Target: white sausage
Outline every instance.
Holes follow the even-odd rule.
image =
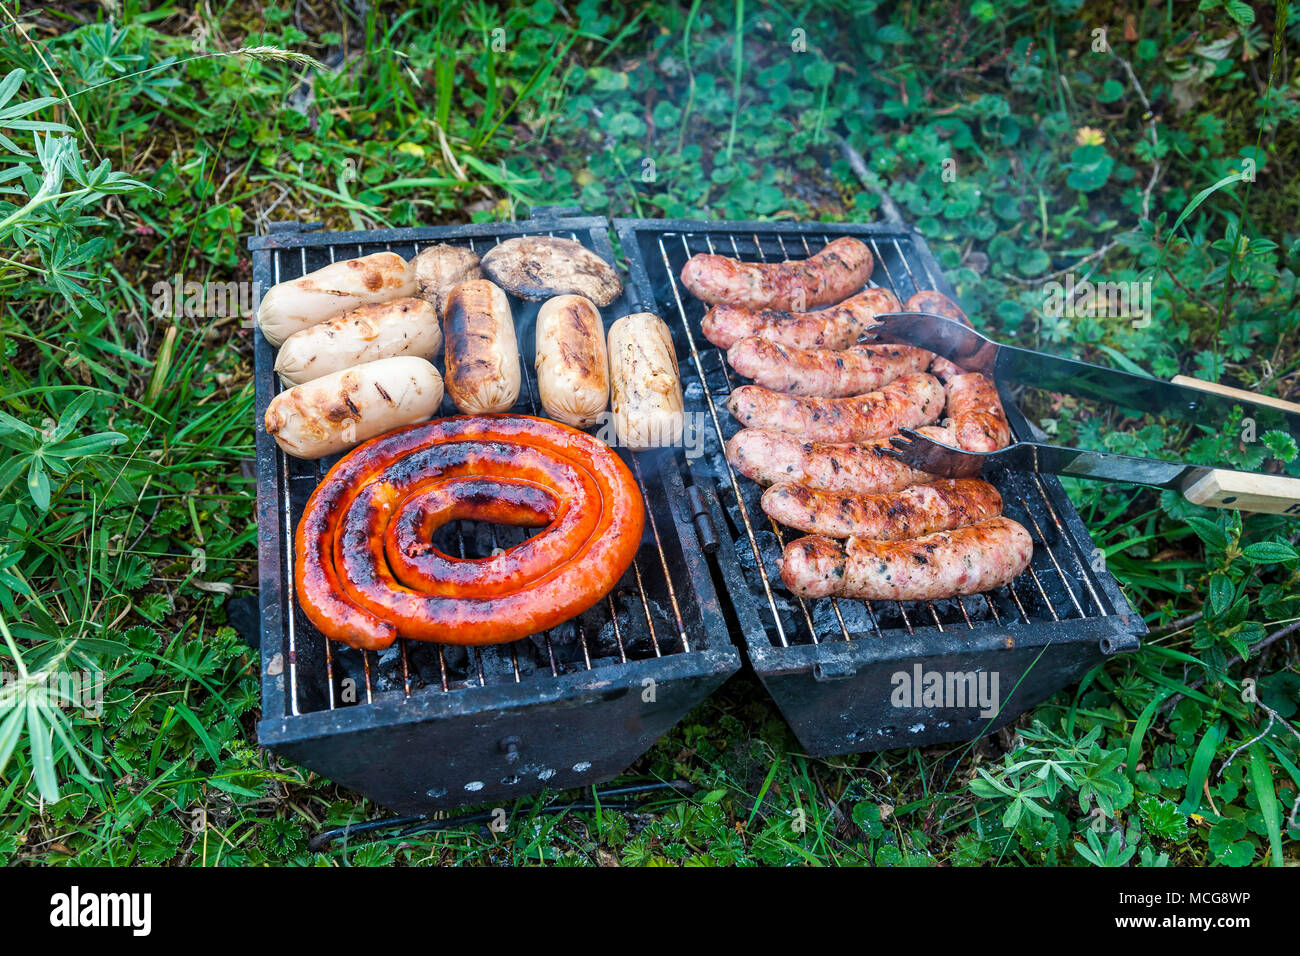
[[[258,324],[269,342],[277,346],[295,332],[333,318],[362,305],[415,295],[416,287],[412,265],[394,252],[381,252],[359,258],[337,262],[302,277],[275,285],[263,295],[258,311]]]
[[[443,384],[436,368],[423,358],[404,356],[386,358],[327,375],[281,392],[269,403],[263,420],[267,431],[286,453],[302,459],[314,459],[337,453],[399,426],[425,421],[431,418],[442,400]]]
[[[387,302],[365,305],[342,316],[296,332],[285,340],[276,357],[275,370],[286,384],[300,384],[334,372],[383,358],[411,355],[431,360],[441,349],[442,334],[435,306],[420,298],[408,297]]]
[[[521,382],[520,359],[511,308],[506,294],[490,280],[469,280],[454,287],[444,302],[447,392],[459,410],[469,415],[507,411],[517,401]]]
[[[562,295],[550,299],[540,308],[536,322],[536,345],[535,362],[539,395],[543,408],[551,418],[575,427],[587,427],[595,424],[608,405],[609,387],[609,369],[605,335],[601,315],[595,304],[581,295]]]
[[[608,331],[613,419],[620,444],[633,449],[675,446],[681,443],[684,420],[684,401],[677,360],[669,329],[658,316],[648,313],[639,313],[619,318]]]

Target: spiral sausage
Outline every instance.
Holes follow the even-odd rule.
[[[635,557],[644,524],[644,505],[630,470],[603,442],[560,424],[526,416],[486,415],[450,418],[398,429],[364,444],[337,463],[309,499],[295,537],[295,588],[306,615],[327,636],[361,649],[383,649],[400,637],[453,644],[476,645],[507,642],[551,628],[591,607],[612,589]],[[456,559],[437,551],[429,542],[436,527],[461,517],[545,529],[522,544],[484,559]]]

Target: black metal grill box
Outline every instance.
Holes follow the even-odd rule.
[[[657,312],[672,329],[698,455],[678,450],[625,455],[644,492],[649,517],[637,561],[607,601],[561,628],[508,645],[469,650],[402,640],[386,652],[365,654],[325,640],[298,610],[292,587],[292,534],[308,496],[336,459],[308,463],[284,456],[261,425],[266,405],[278,391],[272,347],[257,334],[255,354],[263,714],[260,743],[400,813],[511,799],[538,791],[596,784],[618,774],[747,660],[809,754],[834,754],[969,739],[1009,721],[1115,653],[1134,650],[1145,628],[1105,569],[1092,567],[1093,541],[1054,476],[1017,473],[993,476],[1009,514],[1034,537],[1035,557],[1029,570],[1010,586],[982,596],[913,604],[794,598],[779,583],[779,558],[786,534],[757,507],[761,489],[729,468],[721,445],[737,429],[722,404],[738,380],[699,329],[705,307],[683,290],[677,277],[690,254],[713,251],[756,261],[805,257],[839,234],[861,237],[876,255],[872,284],[889,286],[903,299],[924,287],[952,294],[924,241],[911,229],[890,225],[613,220],[631,282],[621,299],[602,311],[606,322],[641,309]],[[607,220],[551,206],[522,222],[325,234],[291,222],[250,240],[255,280],[261,290],[338,260],[390,249],[408,258],[430,243],[450,241],[483,253],[505,237],[547,234],[575,239],[613,262]],[[1000,710],[991,718],[970,707],[908,708],[891,704],[895,676],[916,668],[944,673],[997,674]],[[539,407],[530,367],[537,304],[512,299],[525,375],[517,412],[536,414]],[[514,542],[505,529],[461,525],[435,544],[449,552],[472,557]],[[1006,408],[1016,436],[1028,436],[1031,427],[1014,406]]]
[[[255,336],[255,390],[263,711],[258,738],[263,745],[400,813],[420,813],[451,806],[507,800],[538,791],[592,785],[619,774],[741,665],[730,639],[688,501],[687,474],[669,451],[629,458],[648,510],[643,540],[633,566],[605,601],[562,627],[512,644],[469,649],[401,640],[385,652],[362,652],[326,640],[304,616],[293,594],[293,534],[308,496],[339,456],[312,463],[285,456],[262,426],[265,408],[280,388],[273,370],[274,350],[259,333]],[[343,259],[389,250],[410,258],[427,245],[443,242],[467,246],[481,254],[510,236],[545,234],[572,238],[613,262],[606,219],[543,214],[526,222],[327,234],[284,223],[269,235],[251,238],[254,280],[261,290]],[[460,522],[434,541],[445,552],[474,558],[522,540],[526,531]],[[532,375],[533,325],[539,305],[512,298],[525,378],[516,412],[538,415],[536,382]],[[606,324],[630,310],[625,298],[602,310]],[[443,414],[457,414],[445,398]]]

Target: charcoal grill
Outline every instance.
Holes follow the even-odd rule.
[[[802,600],[785,590],[779,578],[781,550],[791,535],[758,507],[762,489],[730,468],[722,444],[740,428],[725,410],[726,397],[741,380],[728,368],[724,353],[705,340],[699,323],[707,308],[680,285],[680,270],[691,254],[714,252],[753,262],[807,257],[837,236],[857,236],[871,247],[877,264],[870,285],[889,287],[903,301],[920,288],[953,294],[922,237],[900,225],[614,220],[614,224],[637,291],[646,307],[659,313],[671,327],[681,364],[688,409],[706,420],[705,454],[686,463],[695,487],[714,489],[709,509],[724,543],[713,557],[719,590],[727,595],[729,618],[754,669],[808,753],[837,754],[970,739],[1008,722],[1115,653],[1136,650],[1146,626],[1125,599],[1055,476],[1006,472],[989,478],[1004,497],[1005,513],[1027,527],[1036,548],[1031,567],[1008,586],[988,594],[933,602],[870,602],[841,599]],[[894,694],[919,675],[935,674],[961,692],[996,674],[1000,707],[994,716],[954,695],[926,705],[921,695]],[[1006,409],[1015,437],[1031,438],[1033,428],[1013,404]]]
[[[404,641],[383,652],[361,652],[327,640],[306,619],[293,596],[292,537],[308,497],[337,457],[307,463],[284,455],[262,426],[266,405],[281,388],[273,371],[274,349],[255,333],[255,383],[263,714],[258,733],[261,744],[400,813],[422,813],[458,805],[504,801],[543,790],[593,785],[619,773],[741,665],[731,642],[689,504],[695,497],[677,451],[627,457],[645,497],[648,521],[636,561],[607,600],[562,627],[508,645],[467,649]],[[410,258],[427,245],[444,241],[483,253],[507,237],[545,234],[575,239],[612,262],[607,220],[576,215],[577,209],[543,208],[530,221],[413,229],[328,233],[302,223],[276,223],[269,235],[250,238],[254,280],[261,291],[338,260],[389,250]],[[523,539],[525,531],[462,522],[443,529],[434,544],[449,553],[475,558]],[[539,413],[532,367],[534,321],[540,304],[512,299],[525,376],[517,413]],[[633,309],[626,296],[602,311],[607,323]],[[456,414],[446,399],[441,413]]]

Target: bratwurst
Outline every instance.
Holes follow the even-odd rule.
[[[936,422],[943,410],[945,395],[943,386],[934,377],[922,372],[913,372],[902,376],[877,391],[845,398],[821,398],[785,395],[756,385],[738,387],[732,392],[727,403],[728,410],[743,426],[769,428],[798,435],[808,440],[835,443],[863,441],[888,436],[905,427],[916,427]]]
[[[720,348],[728,349],[744,337],[756,336],[796,348],[845,349],[855,344],[880,313],[900,311],[898,298],[886,288],[870,288],[832,307],[813,312],[754,309],[730,304],[717,305],[702,317],[702,331],[709,341]]]
[[[713,253],[694,255],[683,267],[680,280],[696,298],[710,304],[727,303],[758,310],[773,309],[801,311],[840,302],[867,284],[874,267],[872,252],[864,243],[852,237],[841,237],[830,242],[821,251],[807,259],[768,263],[745,262]]]
[[[852,537],[844,544],[827,537],[813,535],[792,541],[784,550],[781,577],[795,595],[811,598],[833,596],[870,600],[927,601],[987,591],[1010,583],[1028,566],[1033,552],[1032,538],[1023,526],[1005,517],[995,517],[970,526],[903,541],[883,541]]]
[[[862,394],[878,389],[907,373],[925,371],[934,356],[926,350],[903,345],[857,345],[844,350],[792,348],[755,336],[742,339],[728,349],[728,362],[738,373],[773,391],[802,396],[840,397]]]
[[[955,435],[959,447],[972,452],[991,452],[1006,447],[1010,442],[1010,428],[996,386],[992,380],[980,373],[969,373],[950,377],[945,386],[947,398],[946,410],[948,418],[945,424]]]
[[[897,493],[859,494],[819,490],[791,483],[773,484],[763,495],[761,504],[765,513],[782,524],[808,533],[837,538],[861,537],[879,540],[901,540],[972,525],[1001,513],[1002,499],[995,487],[979,479],[938,479],[929,484],[918,484]]]
[[[888,438],[859,443],[837,444],[805,441],[797,436],[767,429],[745,428],[736,433],[726,444],[726,457],[733,467],[743,475],[762,485],[790,482],[824,490],[868,494],[900,491],[911,485],[933,481],[936,476],[914,469],[885,453],[891,447]],[[948,445],[954,441],[952,434],[937,426],[927,426],[918,431]]]

